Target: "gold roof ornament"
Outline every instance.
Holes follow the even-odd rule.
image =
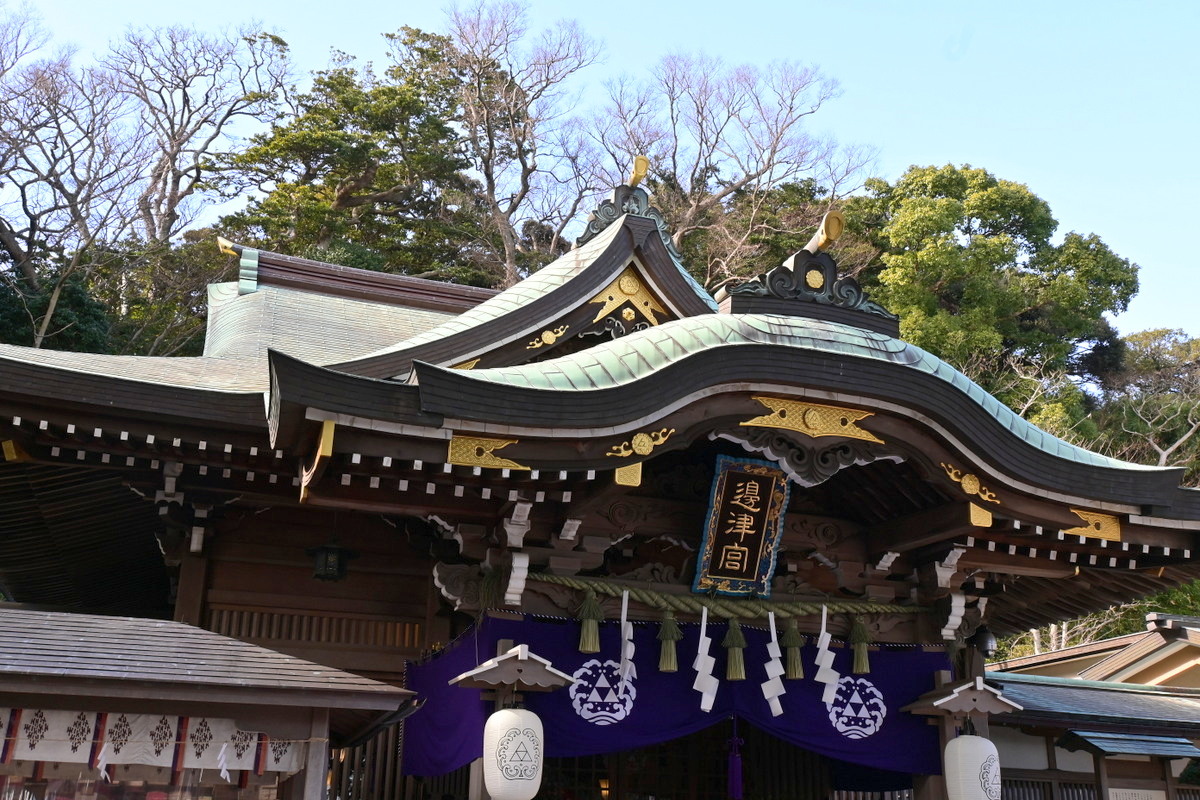
[[[633,170],[628,183],[631,188],[636,187],[647,176],[650,164],[648,157],[644,155],[639,155],[634,158]]]
[[[845,228],[844,214],[834,208],[824,215],[818,229],[804,249],[813,254],[826,249],[840,238]]]

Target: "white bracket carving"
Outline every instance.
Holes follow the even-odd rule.
[[[162,466],[164,488],[155,492],[155,503],[160,505],[159,514],[164,516],[167,512],[167,506],[171,503],[177,503],[181,505],[185,504],[185,497],[183,493],[177,491],[177,480],[183,470],[183,464],[178,462],[167,461]]]
[[[942,562],[933,564],[939,588],[950,588],[950,583],[953,576],[957,571],[957,562],[965,552],[965,547],[953,547]]]
[[[582,521],[579,519],[566,519],[563,525],[559,535],[562,540],[574,541]]]
[[[529,516],[534,503],[527,501],[518,501],[515,505],[511,515],[502,523],[507,537],[507,543],[509,547],[522,547],[524,538],[531,526]]]
[[[525,553],[513,553],[512,558],[510,576],[504,599],[507,605],[520,605],[526,582],[529,564],[529,555]]]
[[[966,607],[966,596],[958,592],[953,592],[950,596],[951,607],[945,624],[941,631],[941,636],[943,640],[948,641],[953,640],[958,629],[962,621]]]
[[[890,571],[892,565],[900,554],[898,552],[890,551],[882,556],[874,568],[876,571],[885,572]]]

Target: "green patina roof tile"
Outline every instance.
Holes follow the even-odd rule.
[[[509,368],[505,370],[505,382],[515,386],[534,387],[545,382],[543,381],[534,382],[530,380],[530,376],[521,371]]]
[[[558,390],[570,390],[574,388],[572,382],[563,372],[556,370],[549,370],[543,373],[550,388]]]
[[[619,385],[635,381],[641,374],[649,374],[649,370],[636,368],[625,364],[623,358],[627,351],[627,346],[619,349],[606,350],[595,354],[597,363],[605,370],[614,385]],[[635,365],[639,367],[643,365]]]
[[[569,381],[575,389],[586,389],[591,387],[591,381],[577,360],[563,359],[557,359],[557,364],[565,378]]]
[[[621,355],[619,361],[630,370],[631,374],[638,375],[655,371],[664,364],[660,363],[656,364],[652,360],[647,358],[635,348]]]
[[[613,383],[611,375],[601,364],[593,362],[583,365],[583,370],[587,375],[591,383],[592,388],[603,388]]]
[[[656,370],[668,365],[673,360],[668,350],[670,343],[670,339],[664,339],[660,342],[654,340],[650,337],[643,337],[631,343],[636,352],[644,359],[652,370]]]
[[[897,339],[832,322],[766,315],[720,315],[679,319],[560,358],[508,368],[475,370],[468,374],[474,380],[566,390],[602,389],[630,383],[703,350],[729,345],[779,345],[812,352],[834,354],[900,364],[948,382],[1014,434],[1047,453],[1081,463],[1125,469],[1158,469],[1123,462],[1079,448],[1044,432],[1009,409],[959,371],[920,348]]]

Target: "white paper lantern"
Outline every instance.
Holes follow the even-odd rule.
[[[947,744],[944,755],[944,769],[948,800],[1001,800],[1001,780],[998,753],[994,744],[988,739],[972,735],[962,735],[952,740]]]
[[[492,714],[487,721],[484,732],[484,781],[488,794],[495,800],[532,800],[540,788],[543,764],[543,727],[538,715],[526,709],[503,709]]]

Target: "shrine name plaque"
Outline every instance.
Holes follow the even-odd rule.
[[[788,499],[789,489],[786,474],[771,463],[755,460],[718,456],[711,493],[706,527],[692,591],[704,593],[715,592],[728,595],[769,597]]]

